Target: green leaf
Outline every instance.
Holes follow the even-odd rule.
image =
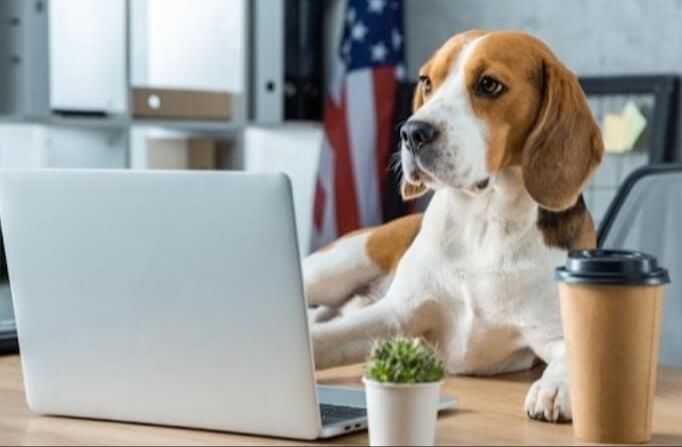
[[[374,347],[366,365],[366,377],[370,380],[382,383],[409,384],[437,382],[443,379],[446,374],[445,365],[430,345],[422,339],[418,338],[399,337],[395,339],[378,342]]]

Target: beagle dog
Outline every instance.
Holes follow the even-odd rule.
[[[456,35],[444,44],[420,70],[419,83],[414,96],[414,113],[401,128],[402,196],[411,200],[433,189],[434,194],[424,215],[413,215],[351,234],[307,257],[303,263],[305,286],[311,309],[311,332],[317,369],[364,361],[375,341],[401,334],[423,337],[438,347],[452,374],[489,375],[528,369],[539,359],[548,364],[542,376],[530,388],[525,401],[525,411],[530,418],[548,421],[571,420],[571,410],[557,287],[553,280],[553,269],[564,262],[568,250],[593,248],[596,244],[594,225],[580,193],[603,156],[603,140],[576,78],[541,41],[520,32],[486,32],[475,30]]]

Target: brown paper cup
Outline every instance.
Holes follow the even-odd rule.
[[[568,357],[570,392],[573,416],[573,427],[576,438],[590,442],[625,443],[642,443],[651,440],[651,425],[656,379],[661,313],[663,295],[662,286],[588,286],[568,284],[560,284],[561,311]]]
[[[561,314],[567,354],[574,434],[576,438],[589,442],[618,443],[642,443],[651,440],[653,405],[654,401],[663,297],[663,285],[669,282],[667,271],[658,266],[655,257],[635,252],[594,250],[570,253],[565,266],[557,269],[556,277],[559,281]]]

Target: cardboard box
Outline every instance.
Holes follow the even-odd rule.
[[[232,105],[231,94],[224,92],[145,88],[133,88],[132,93],[133,116],[139,118],[159,118],[209,120],[228,120],[232,118]]]
[[[181,139],[175,138],[147,138],[147,168],[152,169],[177,169],[208,170],[217,168],[217,145],[215,140],[203,138]]]

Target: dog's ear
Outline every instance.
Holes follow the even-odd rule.
[[[534,128],[530,133],[522,153],[522,170],[525,187],[533,199],[544,208],[554,211],[564,210],[573,206],[590,176],[601,161],[604,149],[603,142],[599,129],[593,118],[584,94],[575,76],[557,60],[553,60],[548,57],[542,64],[542,73],[537,77],[541,96],[541,105]]]
[[[401,185],[401,195],[404,201],[414,200],[422,196],[428,192],[428,188],[423,184],[414,184],[403,179]]]

